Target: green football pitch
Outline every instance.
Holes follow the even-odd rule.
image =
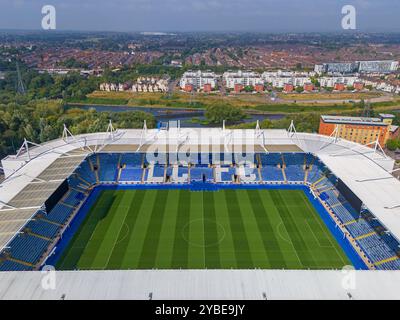
[[[254,190],[228,189],[212,192],[192,192],[188,190],[103,190],[56,265],[57,269],[63,270],[126,269],[251,269],[255,268],[276,269],[335,269],[351,264],[349,260],[324,223],[302,190],[275,190],[258,189]]]

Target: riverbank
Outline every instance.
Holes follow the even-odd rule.
[[[345,115],[358,114],[362,111],[364,107],[362,103],[354,101],[340,104],[336,103],[306,102],[300,100],[295,103],[291,103],[283,100],[272,101],[268,95],[262,94],[245,94],[225,96],[218,94],[209,94],[197,93],[193,95],[182,93],[174,93],[170,95],[159,93],[143,93],[135,94],[127,92],[101,92],[95,91],[84,99],[69,101],[68,104],[78,106],[108,106],[142,108],[159,108],[175,110],[180,109],[196,111],[205,109],[209,106],[224,105],[241,108],[248,114],[271,115],[275,114],[280,115],[311,113],[341,114]],[[393,110],[400,110],[400,97],[393,97],[389,101],[380,101],[371,103],[371,107],[380,112],[389,112]]]
[[[67,102],[66,105],[70,107],[85,107],[85,106],[97,108],[95,107],[105,107],[103,106],[112,107],[123,108],[127,108],[128,110],[134,108],[140,108],[147,109],[145,108],[153,109],[157,109],[161,108],[165,109],[169,109],[173,111],[177,109],[182,109],[194,111],[197,111],[203,108],[193,108],[187,107],[185,108],[181,107],[179,108],[171,106],[154,105],[136,106],[124,104],[116,104],[92,103],[88,103],[81,101],[83,102]]]
[[[68,104],[64,107],[67,109],[74,109],[76,108],[86,110],[94,109],[98,112],[117,112],[138,111],[142,111],[153,115],[158,122],[176,121],[180,121],[181,125],[187,127],[211,127],[216,126],[215,124],[210,122],[205,116],[205,109],[184,108],[179,108],[147,106],[137,106],[115,105],[107,105],[91,104],[75,103],[73,104]],[[246,117],[239,123],[252,123],[258,121],[271,120],[269,121],[280,120],[286,116],[283,114],[271,114],[254,110],[245,110]]]

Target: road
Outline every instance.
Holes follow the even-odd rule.
[[[293,99],[283,99],[278,97],[272,102],[277,103],[302,103],[323,104],[339,104],[355,102],[356,103],[361,102],[362,99],[323,99],[317,100],[319,99],[305,100],[301,99],[297,100]],[[383,96],[375,97],[376,98],[365,99],[363,100],[367,100],[371,103],[385,102],[392,101],[394,100],[394,96],[390,94],[385,93]]]

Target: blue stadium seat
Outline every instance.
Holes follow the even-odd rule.
[[[221,172],[220,176],[221,180],[220,182],[232,182],[233,180],[233,176],[235,173],[235,168],[226,166],[221,166],[224,170],[228,170],[225,172]]]
[[[268,165],[273,166],[282,165],[282,157],[280,153],[270,153],[266,154],[260,154],[260,158],[262,166],[264,166]]]
[[[63,202],[67,204],[72,206],[76,206],[82,201],[84,197],[83,197],[82,193],[78,192],[74,190],[69,190],[66,197],[63,200]]]
[[[5,261],[0,262],[0,271],[31,271],[33,268],[16,262],[8,260],[3,260]]]
[[[135,168],[139,167],[139,169],[142,165],[144,154],[142,153],[123,153],[120,160],[120,165],[127,168]]]
[[[40,238],[30,235],[25,234],[21,234],[12,240],[9,246],[10,246],[9,251],[12,258],[23,261],[33,264],[37,263],[38,261],[44,253],[50,242]]]
[[[71,208],[62,204],[58,203],[45,218],[48,220],[55,222],[59,224],[64,224],[68,219],[73,212],[73,208]]]
[[[298,165],[288,165],[285,169],[285,173],[288,181],[290,181],[303,182],[305,178],[305,172],[302,166]]]
[[[262,180],[265,182],[280,182],[284,181],[284,177],[281,169],[280,169],[275,166],[267,165],[260,168],[261,176]]]
[[[251,167],[247,165],[242,165],[238,167],[237,168],[236,174],[237,174],[241,182],[246,183],[252,183],[260,181],[260,178],[258,170],[254,164],[253,165],[252,167]],[[249,179],[251,178],[252,180]]]
[[[207,166],[213,163],[212,154],[210,153],[199,153],[198,156],[198,165],[203,165]]]
[[[286,165],[289,166],[291,165],[302,166],[305,164],[305,157],[304,153],[286,153],[282,154],[283,157]]]
[[[201,181],[203,180],[203,176],[204,174],[205,182],[211,182],[214,180],[213,175],[213,169],[208,167],[191,167],[190,170],[190,177],[191,181]]]
[[[256,164],[256,154],[254,153],[234,153],[233,156],[233,163],[237,165],[245,165],[247,166],[251,165]]]
[[[91,169],[90,164],[89,166],[88,160],[84,160],[75,172],[76,174],[84,180],[91,185],[97,184],[96,183],[96,177],[94,173]]]
[[[124,182],[130,182],[128,181],[135,182],[141,182],[142,180],[143,169],[139,168],[124,168],[126,169],[122,169],[119,181]]]
[[[153,177],[163,177],[164,175],[165,167],[162,165],[154,165]]]
[[[98,157],[100,165],[98,170],[99,180],[102,182],[116,182],[117,175],[118,169],[119,155],[117,154],[97,154]]]
[[[59,226],[55,225],[39,219],[35,220],[33,220],[28,223],[25,228],[26,229],[35,234],[43,236],[49,238],[54,238],[57,234],[60,228]]]

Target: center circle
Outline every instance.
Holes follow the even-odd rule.
[[[189,244],[198,247],[210,247],[219,245],[225,237],[225,230],[223,226],[219,223],[213,220],[207,219],[194,219],[187,223],[182,229],[182,238]],[[187,238],[187,235],[189,235],[191,229],[198,230],[202,230],[203,233],[203,230],[207,227],[206,224],[212,224],[216,225],[216,230],[218,238],[216,241],[211,242],[203,243],[199,241],[194,241]]]

